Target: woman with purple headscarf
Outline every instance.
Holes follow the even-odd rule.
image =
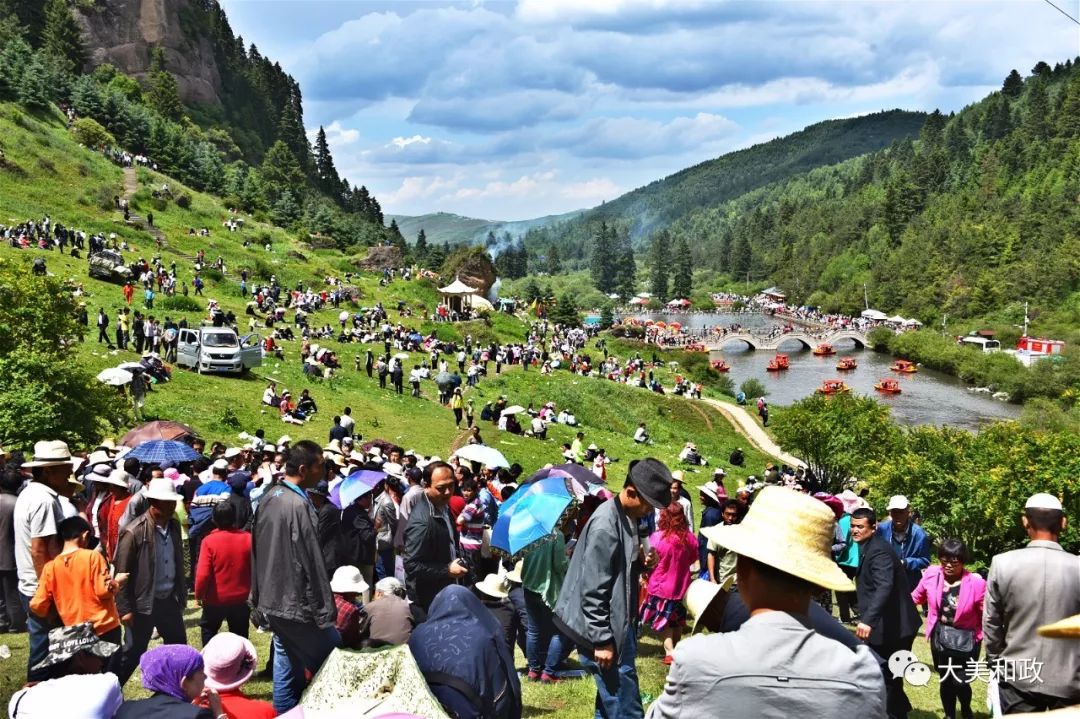
[[[198,651],[185,645],[162,645],[147,652],[141,657],[140,664],[143,686],[154,694],[149,699],[125,702],[116,715],[115,719],[216,719],[224,715],[220,698],[215,691],[205,688],[205,677],[203,659]],[[192,702],[202,697],[208,701],[210,708],[195,706]]]

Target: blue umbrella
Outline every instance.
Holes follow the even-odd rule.
[[[202,456],[189,445],[175,440],[151,440],[141,444],[125,456],[137,459],[141,462],[148,464],[176,463],[193,461]]]
[[[553,536],[568,509],[575,505],[580,495],[580,486],[574,479],[552,476],[525,484],[500,506],[498,519],[492,529],[491,546],[514,559]]]
[[[340,509],[343,509],[374,489],[377,485],[388,476],[385,472],[371,470],[357,470],[335,485],[330,491],[331,502]]]

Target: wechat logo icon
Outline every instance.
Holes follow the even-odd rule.
[[[930,667],[926,664],[918,661],[914,653],[908,650],[898,650],[890,656],[887,663],[893,678],[903,678],[905,682],[918,687],[926,686],[930,681],[932,672]]]

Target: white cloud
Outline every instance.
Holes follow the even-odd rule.
[[[419,135],[414,135],[410,137],[396,137],[392,139],[390,144],[398,148],[404,148],[415,144],[430,145],[432,141],[432,138]]]

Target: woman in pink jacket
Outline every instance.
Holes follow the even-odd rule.
[[[680,639],[687,617],[685,607],[682,602],[691,582],[690,569],[698,556],[698,540],[690,530],[683,507],[677,500],[661,511],[657,530],[649,538],[651,548],[657,553],[657,562],[649,577],[647,588],[648,595],[641,607],[641,622],[648,625],[662,637],[665,651],[664,664],[671,664],[674,646]]]
[[[970,684],[964,681],[967,661],[978,659],[982,638],[982,621],[986,581],[979,575],[969,571],[963,566],[968,552],[964,543],[956,539],[945,539],[938,548],[939,565],[928,567],[912,594],[913,603],[927,606],[926,636],[931,645],[933,661],[940,675],[939,690],[945,718],[956,719],[956,701],[959,700],[961,715],[965,719],[972,718],[971,702],[972,692]],[[960,643],[969,638],[971,647],[967,652],[955,650],[959,638]]]

